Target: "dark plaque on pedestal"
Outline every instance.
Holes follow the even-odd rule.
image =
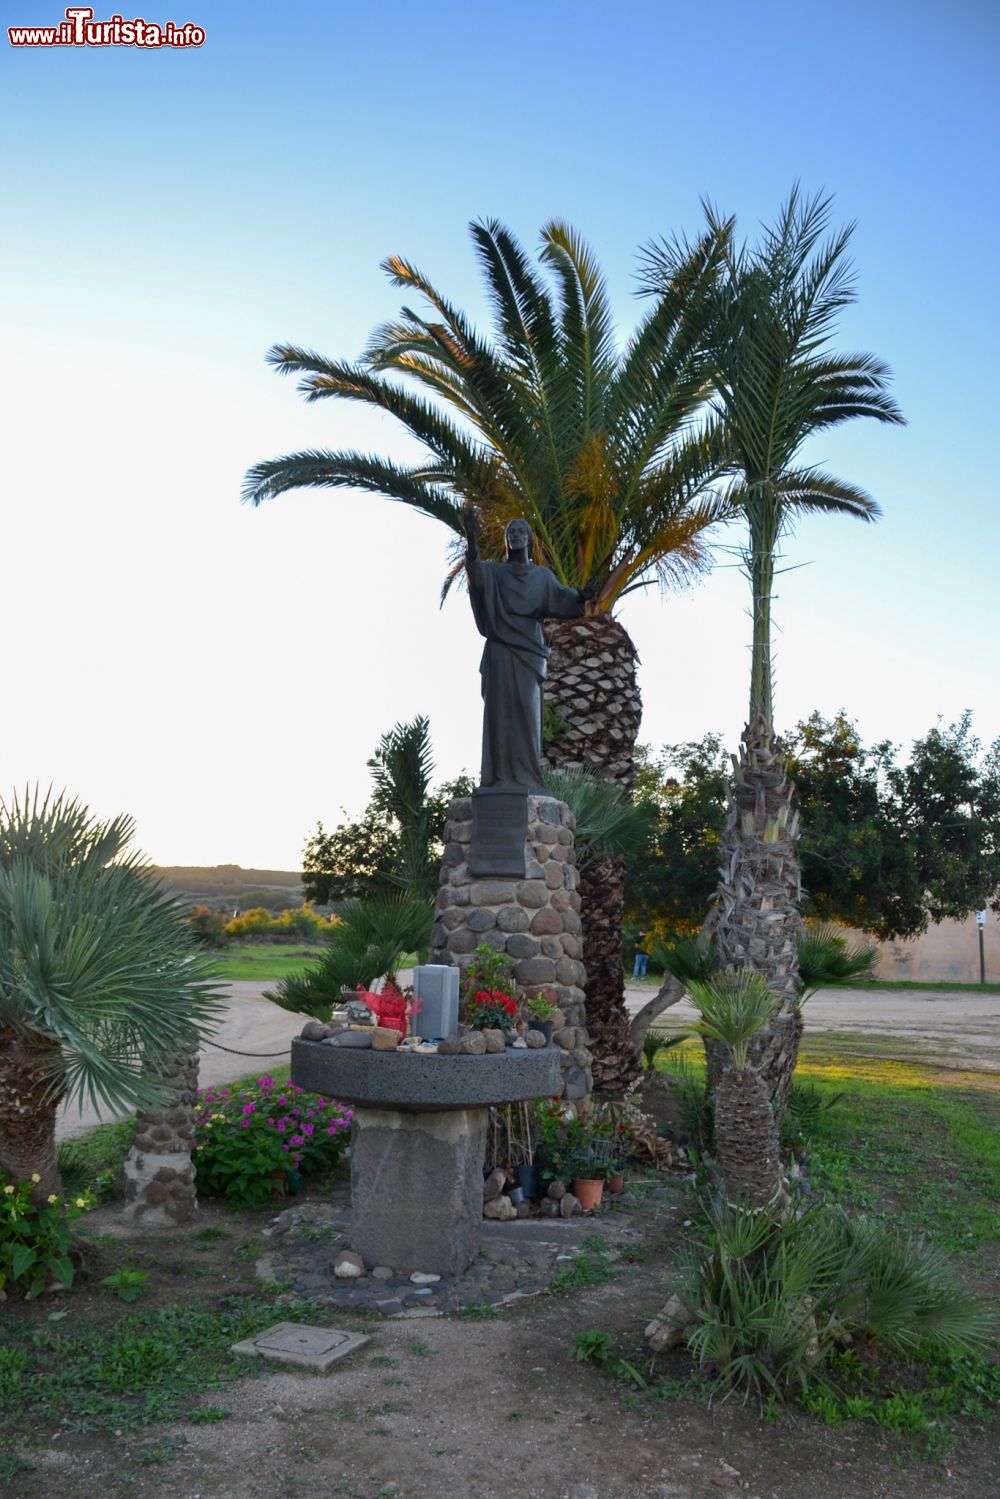
[[[491,787],[477,789],[472,796],[472,834],[469,858],[469,873],[475,878],[524,878],[526,873],[525,860],[525,843],[527,831],[527,804],[528,792],[515,789],[507,790]]]

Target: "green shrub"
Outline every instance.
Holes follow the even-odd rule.
[[[416,952],[420,962],[428,946],[433,912],[431,901],[400,894],[339,902],[335,909],[336,924],[331,928],[325,952],[303,975],[286,977],[267,997],[290,1011],[306,1013],[325,1020],[340,1003],[342,988],[370,987],[382,975],[394,981],[404,955]]]
[[[688,1259],[680,1295],[695,1321],[687,1336],[688,1347],[703,1369],[714,1374],[716,1388],[756,1395],[759,1399],[820,1389],[827,1380],[825,1368],[839,1346],[852,1341],[864,1346],[878,1339],[888,1350],[910,1354],[924,1347],[955,1354],[974,1350],[988,1340],[994,1319],[985,1305],[956,1285],[941,1254],[918,1239],[896,1237],[890,1229],[862,1218],[853,1223],[842,1211],[821,1205],[778,1226],[766,1215],[730,1206],[710,1213],[702,1240]]]
[[[712,1155],[714,1146],[714,1121],[713,1102],[705,1067],[692,1062],[684,1051],[676,1050],[668,1056],[663,1074],[667,1081],[676,1104],[681,1128],[685,1131],[699,1156]]]
[[[103,1278],[100,1283],[116,1293],[119,1298],[126,1302],[133,1302],[145,1291],[150,1272],[127,1266]]]
[[[259,1207],[283,1192],[291,1173],[315,1174],[332,1169],[348,1143],[352,1111],[340,1103],[307,1093],[292,1084],[265,1076],[235,1091],[228,1088],[201,1090],[196,1118],[196,1163],[199,1188],[222,1193],[237,1207]]]
[[[84,1134],[60,1141],[57,1146],[57,1161],[65,1194],[69,1198],[90,1196],[100,1203],[120,1196],[123,1167],[133,1139],[135,1127],[134,1117],[130,1117],[96,1127]]]
[[[63,1201],[54,1193],[43,1204],[33,1203],[31,1194],[41,1178],[35,1173],[32,1178],[13,1184],[6,1182],[0,1192],[0,1290],[22,1292],[29,1300],[41,1294],[52,1280],[56,1280],[68,1288],[73,1282],[73,1267],[69,1252],[73,1224],[92,1203],[85,1194]]]
[[[822,1116],[837,1105],[845,1096],[843,1092],[830,1095],[811,1082],[793,1083],[790,1089],[785,1110],[779,1120],[782,1145],[787,1147],[801,1145],[810,1138]]]

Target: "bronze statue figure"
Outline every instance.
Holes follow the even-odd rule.
[[[533,536],[526,520],[511,520],[505,531],[507,555],[503,564],[484,561],[479,558],[477,524],[471,507],[467,512],[467,549],[465,563],[475,623],[486,641],[480,666],[484,704],[481,785],[535,792],[542,790],[541,769],[542,721],[542,685],[547,672],[548,651],[540,622],[547,618],[576,618],[583,614],[591,591],[562,586],[549,569],[531,562]]]

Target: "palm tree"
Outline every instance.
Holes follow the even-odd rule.
[[[583,955],[587,973],[586,1023],[594,1058],[592,1071],[596,1089],[619,1098],[641,1072],[641,1057],[631,1045],[622,982],[621,864],[624,857],[645,847],[651,831],[648,804],[635,804],[624,787],[601,779],[586,771],[549,769],[544,776],[548,792],[569,806],[576,820],[575,843],[581,904],[580,913],[585,939]]]
[[[362,489],[397,501],[448,526],[457,543],[445,591],[461,570],[467,511],[473,511],[484,553],[503,556],[503,527],[516,516],[528,520],[535,535],[537,557],[567,586],[592,588],[586,618],[547,629],[552,650],[547,690],[545,753],[555,765],[582,765],[623,786],[631,786],[640,713],[635,647],[613,611],[633,591],[657,583],[665,587],[686,581],[708,565],[703,531],[721,512],[708,489],[725,464],[719,420],[703,417],[708,377],[705,343],[729,226],[713,223],[696,244],[679,246],[657,300],[622,351],[617,346],[604,279],[590,250],[569,226],[553,220],[542,232],[541,263],[554,280],[554,291],[506,228],[492,220],[470,226],[496,323],[492,340],[483,337],[419,270],[397,255],[384,262],[392,283],[422,298],[425,314],[405,306],[398,319],[377,329],[362,359],[350,365],[287,344],[274,347],[267,358],[281,372],[303,375],[299,388],[309,402],[333,396],[389,411],[428,453],[424,461],[406,466],[373,454],[312,450],[261,462],[246,475],[245,498],[256,506],[295,487]],[[618,882],[620,902],[622,870],[608,868],[607,877]]]
[[[63,796],[39,798],[37,793],[0,804],[0,1169],[14,1182],[39,1177],[34,1194],[41,1200],[61,1190],[53,1140],[59,1103],[81,1096],[114,1114],[162,1102],[178,1056],[193,1049],[216,1015],[219,1001],[207,976],[207,960],[191,946],[185,910],[167,894],[140,857],[127,851],[135,830],[132,819],[122,816],[100,824],[82,805]]]
[[[752,1038],[774,1018],[779,1002],[760,975],[745,968],[728,970],[707,981],[688,980],[687,991],[701,1018],[696,1027],[703,1037],[723,1046],[725,1060],[714,1083],[714,1145],[729,1202],[779,1213],[787,1203],[783,1185],[778,1124],[763,1079],[749,1057]]]
[[[399,827],[399,868],[392,878],[410,896],[432,898],[436,892],[439,861],[433,849],[437,811],[431,797],[431,780],[434,770],[428,718],[420,714],[410,723],[399,723],[383,736],[368,763],[374,783],[373,805],[391,816]]]
[[[751,585],[753,622],[749,716],[736,769],[715,904],[708,923],[722,968],[753,967],[781,1001],[776,1014],[753,1041],[753,1055],[778,1111],[784,1106],[801,1035],[797,946],[801,933],[798,828],[782,747],[773,730],[771,604],[779,543],[799,514],[834,513],[872,522],[880,512],[868,493],[797,459],[809,437],[856,416],[896,424],[904,420],[888,389],[888,367],[869,354],[837,354],[829,348],[838,312],[855,299],[853,273],[846,253],[853,225],[826,238],[831,199],[802,200],[797,187],[757,246],[736,248],[730,236],[723,241],[724,272],[713,284],[716,312],[713,364],[716,410],[735,460],[729,503],[742,511],[748,530],[741,558]],[[648,292],[665,291],[676,273],[677,247],[659,244],[647,250],[644,280]],[[722,227],[713,210],[707,212],[710,233]]]

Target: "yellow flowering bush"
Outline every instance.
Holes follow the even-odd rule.
[[[94,1203],[88,1194],[62,1200],[53,1193],[41,1204],[32,1201],[32,1192],[41,1179],[37,1174],[17,1184],[5,1183],[0,1194],[0,1291],[18,1290],[30,1299],[39,1295],[53,1279],[69,1287],[73,1280],[73,1268],[69,1253],[73,1223]]]
[[[264,938],[281,941],[312,940],[325,938],[337,923],[336,918],[327,918],[317,912],[307,903],[296,909],[286,909],[277,916],[263,907],[253,908],[230,920],[224,927],[224,934],[230,938]]]

